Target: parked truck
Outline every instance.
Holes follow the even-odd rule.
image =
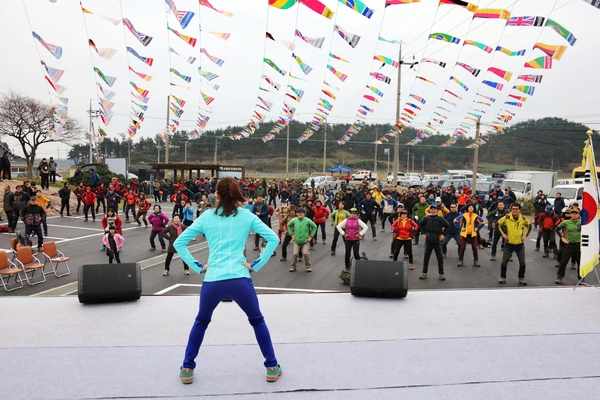
[[[530,199],[536,196],[538,191],[541,190],[546,194],[548,194],[555,184],[557,180],[557,172],[543,171],[508,171],[506,179],[501,184],[501,189],[504,191],[509,186],[518,199]]]

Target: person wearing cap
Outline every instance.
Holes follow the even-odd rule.
[[[442,203],[442,201],[441,197],[436,197],[434,200],[435,205],[437,209],[438,215],[442,217],[451,211]],[[429,215],[430,214],[429,210],[429,206],[425,211],[425,215]]]
[[[375,201],[372,197],[371,193],[367,191],[363,200],[358,204],[358,208],[361,220],[366,223],[368,221],[371,226],[373,240],[376,241],[377,240],[376,233],[376,219],[378,211],[380,208],[380,204]]]
[[[562,254],[564,249],[564,243],[561,239],[565,236],[566,232],[562,229],[558,228],[558,227],[563,221],[571,219],[571,208],[564,207],[562,211],[562,218],[557,222],[556,227],[556,233],[559,238],[558,243],[557,260],[558,260],[555,266],[557,269],[560,265],[560,262],[562,258]],[[576,269],[576,261],[574,257],[571,257],[571,269]]]
[[[340,235],[340,233],[337,229],[337,225],[338,225],[343,221],[351,215],[345,208],[344,202],[340,201],[336,210],[331,213],[330,218],[331,223],[334,227],[333,239],[331,247],[331,254],[332,256],[336,254],[337,243]]]
[[[23,192],[30,196],[28,197],[33,197],[35,194],[31,186],[31,183],[27,180],[29,179],[24,179],[23,181],[22,188]]]
[[[317,227],[313,221],[305,217],[305,209],[299,206],[296,210],[296,217],[292,219],[288,224],[288,233],[294,242],[294,247],[291,267],[290,268],[290,272],[295,272],[296,270],[299,254],[303,255],[304,260],[307,272],[312,272],[310,258],[309,247],[309,243],[315,234]]]
[[[460,250],[460,244],[461,238],[460,233],[460,229],[454,225],[454,220],[461,214],[457,211],[459,206],[455,203],[450,205],[450,211],[442,217],[449,222],[449,226],[446,230],[444,234],[444,239],[442,243],[442,256],[445,258],[447,254],[447,246],[451,239],[454,239],[457,245],[457,255]]]
[[[491,253],[490,261],[495,261],[497,252],[497,245],[501,238],[502,239],[501,248],[504,248],[505,241],[501,233],[498,228],[497,222],[502,218],[506,216],[510,211],[505,205],[504,201],[498,201],[496,208],[492,211],[488,213],[488,220],[491,224],[491,230],[493,234]]]
[[[390,219],[390,216],[396,212],[398,208],[398,201],[392,198],[392,193],[388,192],[385,197],[380,202],[380,207],[382,211],[381,216],[381,232],[385,231],[386,220]],[[395,221],[390,221],[391,224]]]
[[[432,205],[430,208],[430,214],[419,220],[419,230],[423,235],[425,242],[424,258],[423,265],[422,274],[419,278],[420,280],[427,279],[428,266],[432,251],[435,251],[436,256],[438,263],[438,280],[445,281],[444,273],[443,258],[441,250],[441,242],[443,242],[445,230],[449,227],[448,221],[438,215],[436,206]]]
[[[494,229],[492,226],[492,222],[490,218],[490,214],[497,209],[498,203],[498,196],[496,192],[492,192],[489,198],[484,202],[483,207],[487,210],[487,214],[486,218],[488,222],[487,226],[488,234],[488,240],[491,241],[493,240]]]
[[[266,202],[263,201],[263,194],[256,194],[256,201],[253,206],[252,213],[256,215],[264,224],[270,227],[269,220],[269,208]],[[254,247],[254,251],[259,251],[259,242],[261,237],[259,233],[255,233]]]
[[[538,238],[536,242],[536,251],[539,251],[540,239],[543,239],[543,245],[544,251],[543,258],[549,258],[549,251],[555,252],[555,259],[557,258],[556,251],[557,253],[555,238],[555,230],[558,223],[559,219],[553,209],[552,205],[548,204],[545,208],[545,210],[541,212],[534,217],[534,226],[538,228]]]
[[[45,159],[44,157],[38,166],[37,171],[38,169],[38,176],[40,177],[41,181],[41,188],[44,189],[48,189],[49,187],[49,176],[50,166],[46,158]]]
[[[513,252],[515,252],[519,261],[519,268],[518,272],[519,284],[524,286],[528,285],[525,279],[526,266],[525,255],[525,248],[524,244],[527,237],[531,232],[531,224],[528,219],[521,215],[521,205],[518,203],[513,203],[510,207],[510,213],[499,220],[497,224],[498,228],[506,242],[504,247],[501,265],[501,275],[499,283],[506,284],[506,277],[507,265],[511,257]]]
[[[572,208],[570,213],[571,219],[562,222],[557,226],[564,231],[564,236],[560,238],[564,245],[557,274],[556,284],[562,284],[566,269],[566,265],[573,256],[577,264],[577,278],[583,282],[581,279],[579,267],[580,265],[580,257],[581,253],[580,249],[581,243],[581,229],[580,210]]]
[[[544,194],[542,190],[538,190],[537,194],[534,200],[533,205],[535,209],[535,213],[537,214],[539,213],[543,213],[546,207],[549,203]]]
[[[345,209],[348,210],[356,206],[356,198],[354,193],[353,192],[352,188],[348,187],[347,186],[346,191],[346,192],[343,196],[343,200],[345,204]]]
[[[355,260],[360,260],[360,255],[359,250],[361,237],[368,231],[368,227],[362,220],[358,218],[358,209],[354,207],[350,209],[350,215],[336,226],[336,228],[340,234],[344,237],[345,249],[345,269],[350,270],[350,263],[351,253],[353,253]]]
[[[404,246],[404,254],[408,256],[409,264],[409,269],[414,269],[414,265],[412,249],[412,237],[414,231],[418,231],[419,227],[412,219],[408,218],[408,210],[402,209],[399,214],[399,216],[396,221],[392,224],[391,228],[393,233],[394,246],[393,261],[398,261],[398,256],[401,250]]]
[[[292,219],[296,217],[296,206],[291,205],[287,208],[287,212],[283,213],[280,217],[278,223],[278,229],[281,233],[281,240],[282,244],[281,246],[282,256],[280,260],[283,262],[287,260],[287,247],[291,240],[292,240],[292,236],[289,234],[287,225]]]
[[[478,259],[478,246],[477,233],[485,224],[484,220],[476,213],[474,204],[469,204],[466,211],[455,218],[454,223],[455,227],[460,230],[460,237],[461,235],[460,245],[458,267],[463,267],[464,254],[467,244],[471,244],[474,260],[474,267],[480,267]]]
[[[43,251],[43,238],[41,225],[43,220],[46,218],[46,214],[42,207],[36,204],[36,198],[31,196],[27,205],[20,209],[19,215],[25,225],[25,235],[30,236],[33,232],[37,236],[38,246],[38,251]]]

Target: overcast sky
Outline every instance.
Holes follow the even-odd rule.
[[[274,104],[266,120],[277,119],[284,101],[297,108],[296,121],[311,121],[323,89],[331,90],[337,99],[326,98],[334,105],[328,121],[351,125],[361,104],[373,109],[366,119],[367,123],[393,123],[395,119],[397,69],[372,60],[375,54],[398,59],[398,45],[379,41],[377,36],[402,41],[405,59],[429,57],[447,63],[446,68],[425,62],[414,69],[402,68],[402,105],[413,92],[427,100],[412,125],[419,129],[434,118],[433,113],[439,104],[453,112],[439,111],[449,117],[443,125],[433,124],[443,133],[452,133],[472,108],[486,110],[482,120],[483,129],[492,123],[500,110],[507,109],[517,114],[511,123],[529,119],[553,116],[581,122],[595,129],[600,127],[600,80],[593,75],[600,61],[598,26],[600,11],[581,0],[503,0],[471,1],[481,8],[509,9],[512,16],[548,16],[573,33],[577,39],[574,47],[549,27],[510,27],[501,19],[472,19],[472,13],[460,7],[446,5],[438,7],[438,0],[423,0],[419,3],[384,8],[385,0],[362,0],[375,12],[369,20],[335,0],[320,0],[336,13],[330,21],[300,4],[285,11],[269,7],[267,0],[211,0],[215,8],[236,14],[230,18],[198,5],[198,0],[174,0],[178,10],[196,13],[186,29],[182,29],[161,0],[83,0],[83,6],[90,11],[117,19],[128,18],[138,31],[154,38],[146,48],[121,24],[115,26],[96,15],[83,15],[77,0],[0,1],[0,29],[4,32],[0,48],[3,60],[0,64],[0,93],[11,90],[48,102],[57,102],[55,94],[45,82],[40,57],[51,67],[66,70],[59,84],[67,88],[63,96],[69,98],[69,116],[89,125],[86,112],[91,98],[96,109],[99,95],[95,82],[101,82],[92,69],[96,65],[104,74],[117,78],[114,87],[115,116],[106,130],[114,138],[127,129],[131,107],[130,81],[149,91],[148,111],[136,137],[153,137],[165,128],[167,97],[172,94],[186,100],[179,129],[194,130],[200,102],[200,90],[214,98],[207,130],[248,124],[256,108],[257,95]],[[522,68],[525,62],[545,54],[532,48],[535,42],[568,46],[564,56],[549,70]],[[516,78],[521,74],[542,74],[544,78],[535,91],[520,108],[501,108],[510,94],[518,94],[511,86],[529,84]],[[525,57],[510,57],[499,52],[487,53],[473,46],[461,46],[464,39],[476,40],[494,48],[499,45],[514,51],[527,49]],[[265,31],[269,31],[275,38],[295,43],[294,53],[313,69],[305,76],[284,45],[265,39]],[[56,59],[31,36],[32,29],[47,42],[64,48],[62,58]],[[117,54],[108,62],[89,50],[88,38],[93,39],[98,48],[117,48]],[[353,49],[333,29],[334,24],[362,38]],[[310,38],[326,37],[321,49],[310,46],[294,35],[296,28]],[[197,70],[201,64],[203,69],[220,75],[210,82],[221,87],[216,91],[201,80]],[[461,39],[460,45],[428,39],[430,33],[447,33]],[[300,105],[285,95],[288,83],[305,92]],[[273,60],[280,68],[306,80],[302,81],[281,75],[263,62],[263,57]],[[153,66],[149,67],[124,51],[129,45],[143,56],[155,58]],[[167,30],[167,22],[175,30],[199,40],[193,48]],[[374,95],[365,85],[375,86],[384,93],[378,104],[363,99],[364,94]],[[509,83],[487,71],[490,66],[514,72]],[[265,93],[260,87],[271,88],[261,77],[264,73],[283,86],[281,90]],[[474,105],[479,93],[496,98],[492,106]],[[455,64],[457,60],[482,70],[477,78]],[[199,52],[201,47],[226,62],[219,67]],[[369,77],[369,72],[380,72],[392,78],[391,85]],[[48,145],[41,148],[41,156],[58,156],[57,145]],[[326,68],[328,63],[349,76],[344,83]],[[462,100],[445,95],[456,107],[440,101],[445,88],[460,96]],[[129,66],[154,78],[147,83],[129,72]],[[505,84],[502,92],[480,83],[485,79]],[[169,72],[170,67],[192,78],[189,84]],[[169,46],[185,57],[196,56],[195,64],[186,63],[184,58],[168,52]],[[226,42],[207,32],[224,32],[232,34]],[[453,75],[468,87],[468,92],[450,79]],[[330,52],[349,61],[329,60]],[[434,84],[414,78],[418,75],[431,80]],[[60,155],[64,156],[69,148],[61,146]],[[18,155],[21,150],[8,140]],[[189,90],[169,83],[190,86]],[[325,81],[339,90],[323,85]]]

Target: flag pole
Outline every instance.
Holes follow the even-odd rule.
[[[585,133],[588,137],[584,150],[584,162],[582,162],[585,170],[584,181],[584,192],[582,202],[582,216],[585,216],[585,221],[581,220],[581,232],[580,253],[579,274],[581,277],[573,289],[574,290],[582,283],[587,275],[593,270],[600,284],[600,277],[596,268],[600,261],[599,255],[600,247],[600,235],[598,221],[598,210],[600,210],[600,191],[598,185],[598,180],[592,140],[593,130],[589,130]],[[593,207],[589,206],[593,200]],[[582,274],[582,266],[584,270]]]

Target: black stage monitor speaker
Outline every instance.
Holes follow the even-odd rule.
[[[139,263],[116,263],[112,264],[93,264],[80,266],[78,280],[78,296],[80,303],[92,303],[115,302],[136,300],[140,298],[142,290],[141,279],[141,269]]]
[[[354,260],[351,269],[351,274],[350,291],[352,295],[359,296],[386,297],[390,297],[401,298],[406,297],[408,290],[408,266],[406,261],[400,262],[372,260]]]

